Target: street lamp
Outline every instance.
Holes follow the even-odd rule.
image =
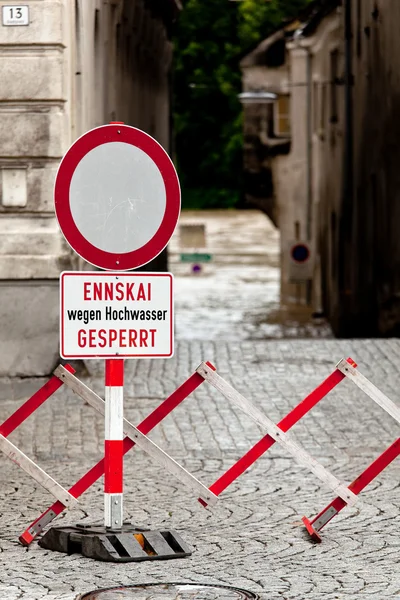
[[[239,100],[243,104],[271,104],[278,98],[277,94],[271,92],[261,91],[253,91],[249,92],[244,92],[238,95]]]

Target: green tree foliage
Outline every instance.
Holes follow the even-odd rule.
[[[175,153],[182,186],[183,207],[230,207],[237,205],[242,185],[242,109],[237,97],[241,90],[240,59],[288,18],[294,17],[311,0],[243,0],[238,2],[227,0],[184,0],[182,12],[178,20],[174,42],[175,61],[173,78],[174,96]]]

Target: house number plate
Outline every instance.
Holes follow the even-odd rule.
[[[26,5],[11,5],[7,6],[2,6],[2,22],[3,26],[25,26],[29,25],[29,7]]]

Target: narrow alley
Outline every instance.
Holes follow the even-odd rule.
[[[312,320],[308,307],[280,307],[279,294],[280,283],[279,232],[265,215],[259,211],[218,210],[214,211],[183,211],[177,228],[170,244],[170,271],[175,275],[175,312],[177,340],[241,340],[299,338],[328,338],[332,336],[329,325],[324,321]],[[193,272],[193,263],[181,262],[180,257],[183,250],[180,246],[180,237],[183,226],[204,224],[207,252],[212,255],[212,262],[202,264],[200,273]]]

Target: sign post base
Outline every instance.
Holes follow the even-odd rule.
[[[38,544],[43,548],[68,554],[80,553],[85,557],[100,561],[115,562],[136,562],[150,560],[161,560],[191,556],[192,551],[176,531],[172,530],[150,530],[139,528],[130,524],[124,524],[120,530],[111,530],[103,526],[77,524],[79,525],[73,526],[52,527],[44,535]]]

